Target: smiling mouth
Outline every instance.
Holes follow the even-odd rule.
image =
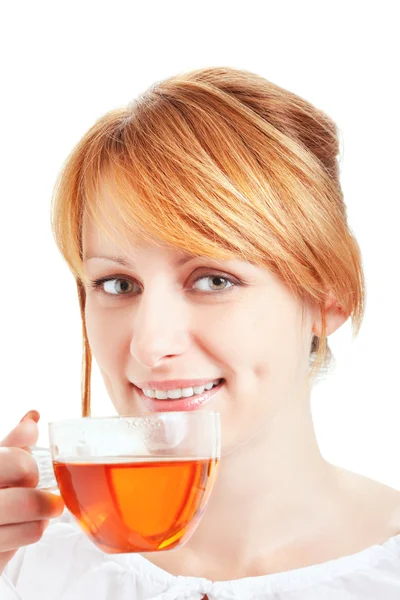
[[[146,397],[159,400],[176,400],[184,398],[188,398],[198,396],[218,385],[224,380],[220,378],[209,382],[204,385],[171,389],[171,390],[149,389],[143,389],[139,388]]]
[[[144,393],[149,391],[138,387],[133,384],[137,394],[146,408],[149,412],[176,411],[190,411],[199,409],[210,401],[219,391],[225,383],[225,379],[219,378],[201,386],[195,386],[192,388],[181,388],[173,390],[150,390],[151,396]],[[173,391],[177,397],[168,397],[169,394],[173,395]],[[178,389],[180,393],[178,397]]]

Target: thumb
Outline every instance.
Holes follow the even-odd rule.
[[[35,410],[30,410],[21,420],[19,424],[0,442],[0,446],[7,446],[20,447],[22,448],[35,445],[37,442],[39,432],[37,424],[40,418],[40,414]]]

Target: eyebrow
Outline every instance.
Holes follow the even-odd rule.
[[[100,254],[98,255],[85,255],[83,258],[83,262],[93,259],[101,259],[111,261],[121,265],[122,266],[133,269],[135,265],[126,259],[122,257],[114,256],[109,256]],[[188,262],[198,257],[191,255],[185,255],[175,262],[178,267],[182,266]]]

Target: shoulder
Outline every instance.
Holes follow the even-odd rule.
[[[367,525],[371,536],[376,538],[376,543],[382,543],[389,538],[400,534],[400,490],[368,477],[342,468],[338,468],[338,473],[340,478],[350,500],[350,505],[354,511],[355,515],[362,525]]]

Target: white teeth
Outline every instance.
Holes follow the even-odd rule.
[[[142,390],[145,395],[150,398],[154,398],[163,400],[168,399],[178,399],[184,397],[190,397],[194,395],[202,394],[205,390],[209,390],[220,383],[221,379],[217,379],[204,385],[170,390],[158,390],[144,389]]]
[[[183,388],[182,391],[182,396],[185,397],[189,397],[193,396],[193,387],[189,387],[187,388]]]

